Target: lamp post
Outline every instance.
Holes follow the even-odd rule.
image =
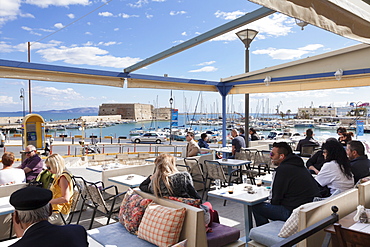
[[[172,89],[171,91],[171,96],[169,100],[170,106],[170,145],[172,145],[172,106],[173,102],[172,93]]]
[[[245,46],[245,73],[249,72],[249,50],[250,44],[256,36],[258,33],[258,31],[250,29],[246,29],[236,33],[236,34],[241,41],[242,41]],[[249,140],[248,136],[250,135],[246,134],[249,133],[249,94],[245,94],[245,131],[246,135],[245,136],[246,147],[249,147]]]
[[[25,97],[24,90],[22,87],[20,90],[20,100],[22,101],[23,107],[23,119],[25,116]]]

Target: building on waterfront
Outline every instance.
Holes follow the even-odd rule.
[[[148,104],[132,103],[128,103],[124,104],[120,103],[112,104],[102,104],[99,108],[99,116],[116,115],[120,115],[122,119],[126,119],[138,121],[157,120],[166,120],[170,119],[170,108],[154,108],[153,105]]]
[[[299,108],[298,109],[298,114],[297,114],[299,118],[310,118],[314,116],[337,116],[337,109],[336,107],[332,107],[320,106],[318,107]]]

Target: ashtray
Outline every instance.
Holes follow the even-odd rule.
[[[130,180],[134,178],[134,176],[129,176],[128,175],[127,180]]]

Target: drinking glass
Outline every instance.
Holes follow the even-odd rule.
[[[215,187],[218,191],[221,187],[221,180],[220,179],[216,179],[215,182]]]

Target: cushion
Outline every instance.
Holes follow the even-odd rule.
[[[143,198],[139,195],[135,193],[130,189],[126,193],[125,197],[122,202],[120,208],[119,217],[119,221],[127,230],[129,232],[137,235],[138,228],[140,224],[146,208],[153,201],[150,199],[145,199]]]
[[[223,246],[236,241],[239,239],[240,235],[240,230],[237,229],[232,227],[227,226],[217,223],[214,222],[212,225],[212,232],[208,232],[207,235],[207,240],[208,246],[216,247]]]
[[[187,239],[184,240],[172,246],[173,247],[186,247],[187,245]]]
[[[176,209],[167,207],[152,203],[147,208],[141,223],[139,227],[138,233],[138,237],[148,241],[159,246],[168,246],[176,244],[178,242],[183,223],[185,217],[186,209],[184,208],[180,208]]]
[[[98,242],[103,246],[119,246],[140,247],[154,247],[155,245],[153,244],[138,238],[137,236],[132,234],[127,231],[123,225],[118,222],[117,223],[111,224],[93,229],[87,231],[88,235]]]
[[[299,216],[299,212],[300,210],[305,208],[310,207],[313,205],[320,203],[320,201],[316,202],[310,202],[302,205],[294,209],[292,213],[283,226],[280,231],[278,235],[279,237],[286,238],[298,232]]]
[[[199,208],[200,208],[201,203],[202,205],[201,199],[188,198],[178,197],[174,197],[170,196],[168,197],[164,197],[166,198],[187,204],[191,206],[193,206]]]
[[[285,239],[285,238],[278,237],[278,235],[285,222],[283,221],[272,221],[272,222],[256,227],[252,228],[250,231],[249,238],[263,245],[267,246],[271,246]]]

